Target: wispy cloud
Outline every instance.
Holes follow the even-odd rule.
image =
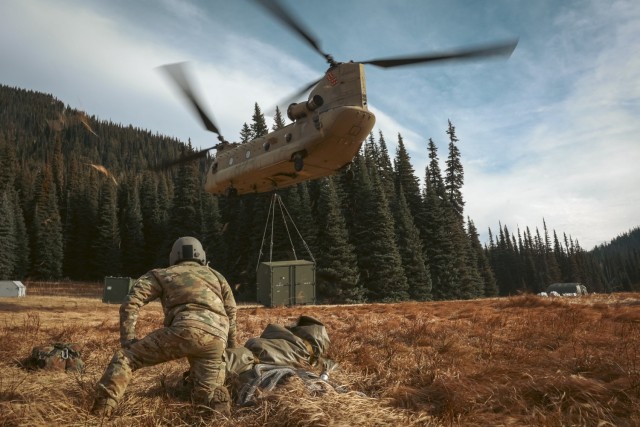
[[[573,78],[560,90],[561,94],[534,113],[537,121],[532,127],[515,129],[518,136],[510,166],[502,170],[488,169],[489,163],[472,163],[467,170],[467,189],[468,209],[478,225],[497,227],[498,219],[511,226],[540,224],[545,217],[548,225],[571,234],[588,248],[608,240],[637,225],[637,213],[640,209],[640,195],[637,184],[640,180],[640,147],[638,143],[638,100],[640,96],[640,59],[628,52],[633,40],[640,40],[640,19],[637,8],[619,10],[630,3],[616,3],[612,10],[596,2],[593,13],[598,18],[600,27],[594,30],[598,36],[588,53],[575,51],[585,47],[545,46],[555,50],[554,54],[583,58],[576,69],[565,71]],[[558,37],[567,40],[584,31],[590,23],[568,11],[565,15],[557,16],[556,24],[565,30],[558,30]],[[548,83],[541,79],[536,86],[540,89],[553,89],[556,76],[550,74]],[[537,103],[522,101],[523,111],[533,111]],[[590,61],[584,60],[585,53]]]
[[[431,136],[439,147],[441,160],[446,158],[448,118],[456,125],[465,172],[466,209],[480,231],[497,227],[498,220],[511,227],[540,225],[544,216],[549,227],[568,232],[588,248],[638,225],[636,217],[640,207],[639,173],[640,97],[640,57],[634,53],[640,36],[640,9],[634,0],[557,2],[553,1],[437,2],[378,2],[329,0],[325,2],[294,2],[290,5],[311,28],[323,46],[339,60],[359,60],[451,48],[520,36],[520,44],[510,60],[387,70],[366,67],[368,99],[377,119],[375,131],[382,130],[393,156],[398,133],[402,134],[420,179],[427,162],[425,144]],[[186,140],[189,136],[196,146],[211,146],[215,138],[203,130],[155,68],[165,63],[190,61],[201,96],[227,139],[236,139],[243,123],[250,121],[255,101],[265,110],[323,73],[325,64],[315,52],[248,2],[190,2],[163,0],[152,7],[146,2],[56,1],[4,2],[0,25],[0,75],[3,83],[51,93],[66,103],[83,108],[102,119],[138,126]]]

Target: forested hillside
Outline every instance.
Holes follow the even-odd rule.
[[[640,290],[640,240],[637,229],[591,252],[584,251],[573,237],[545,228],[510,231],[502,225],[486,245],[481,244],[473,220],[465,215],[463,191],[464,173],[454,125],[448,122],[446,167],[441,171],[437,144],[430,138],[425,146],[430,158],[422,186],[401,137],[397,135],[397,152],[389,154],[384,134],[371,135],[349,171],[331,178],[304,183],[278,192],[295,223],[284,220],[277,208],[273,228],[267,220],[273,195],[261,194],[230,198],[213,196],[202,191],[205,161],[185,163],[164,172],[152,171],[150,167],[193,151],[189,143],[136,128],[103,121],[67,106],[52,96],[0,85],[0,278],[101,280],[106,276],[138,276],[153,266],[166,266],[170,244],[179,236],[192,235],[202,240],[212,265],[227,276],[241,299],[255,299],[255,271],[259,260],[316,259],[318,291],[322,301],[341,302],[465,299],[543,290],[555,281],[579,281],[595,292]],[[257,103],[251,119],[240,131],[239,141],[247,141],[270,131]],[[285,126],[279,114],[271,128]]]

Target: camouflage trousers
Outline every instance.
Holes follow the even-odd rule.
[[[120,402],[131,379],[133,371],[141,368],[184,357],[188,359],[190,366],[189,376],[193,382],[192,398],[195,403],[209,405],[214,397],[214,393],[217,386],[224,386],[225,374],[225,364],[223,357],[226,345],[222,339],[211,334],[195,328],[173,326],[156,330],[128,347],[117,351],[105,371],[97,386],[97,393],[96,400],[111,400],[114,405]]]

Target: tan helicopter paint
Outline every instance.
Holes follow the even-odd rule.
[[[331,175],[342,169],[351,162],[375,124],[375,117],[367,108],[364,72],[364,65],[355,63],[341,63],[329,69],[323,78],[310,93],[309,100],[318,95],[322,97],[324,103],[313,111],[306,110],[307,114],[283,128],[244,144],[231,144],[219,150],[207,174],[204,190],[216,194],[225,194],[232,188],[239,194],[269,191],[290,186],[303,181]],[[297,153],[304,158],[304,166],[298,173],[295,169],[293,159]]]

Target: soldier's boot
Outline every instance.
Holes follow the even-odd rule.
[[[107,397],[100,397],[95,399],[94,403],[91,410],[92,415],[104,418],[110,418],[112,415],[118,403],[114,399]]]
[[[231,406],[230,403],[230,396],[228,391],[226,387],[222,386],[218,386],[213,390],[213,395],[210,401],[209,405],[212,410],[221,414],[229,418],[231,414],[230,411]]]

